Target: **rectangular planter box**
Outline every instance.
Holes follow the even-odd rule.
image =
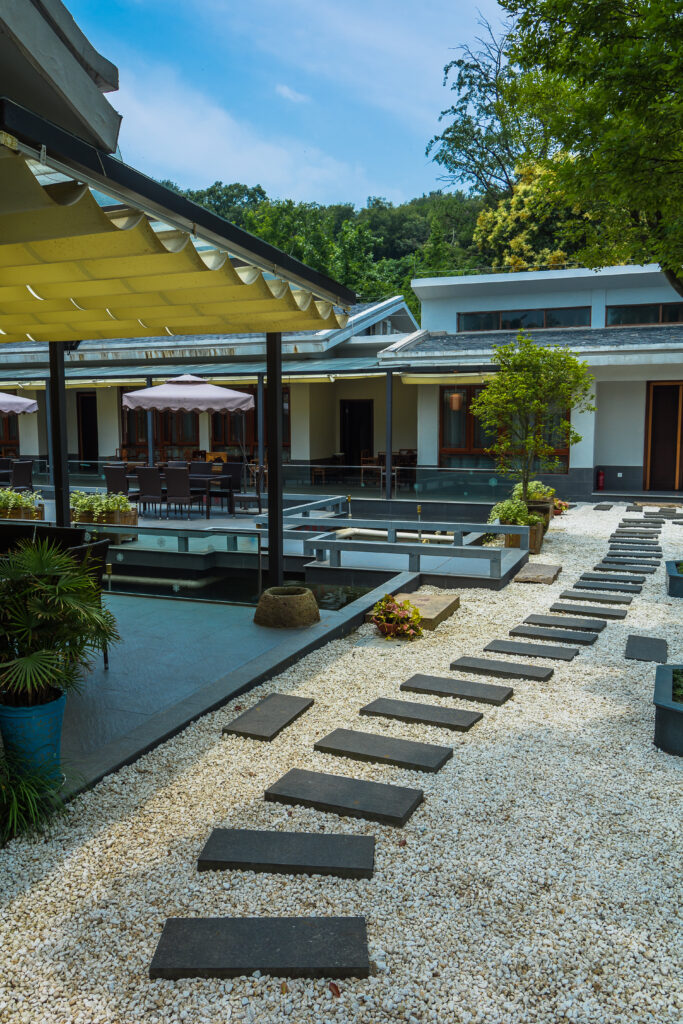
[[[667,583],[667,592],[669,596],[683,598],[683,575],[679,573],[677,567],[678,561],[683,561],[683,557],[679,560],[671,561],[666,561]]]
[[[653,704],[655,704],[655,720],[654,743],[658,748],[670,754],[683,756],[683,703],[674,701],[672,696],[673,674],[674,669],[683,670],[683,664],[679,665],[659,665],[656,670]]]
[[[34,508],[17,508],[9,510],[0,510],[0,519],[20,521],[40,521],[44,520],[44,506],[40,505]]]
[[[105,525],[113,525],[138,526],[138,510],[134,509],[128,512],[120,511],[106,512],[102,518],[95,521],[90,513],[76,511],[71,509],[71,521],[74,523],[83,523],[96,526]]]

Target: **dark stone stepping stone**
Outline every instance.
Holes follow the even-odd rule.
[[[596,581],[592,579],[587,580],[582,577],[573,584],[574,589],[587,589],[595,591],[606,591],[639,594],[642,590],[642,586],[637,584],[619,581],[615,583],[609,580],[603,581]]]
[[[510,635],[531,639],[575,643],[582,645],[592,645],[597,640],[597,634],[587,631],[583,632],[530,625],[520,624],[509,631]]]
[[[611,510],[614,506],[612,504],[602,503],[594,506],[594,510],[603,511]]]
[[[423,800],[423,790],[408,788],[299,769],[292,769],[265,791],[265,800],[292,805],[299,805],[345,816],[364,818],[390,825],[402,826]]]
[[[253,707],[243,713],[223,728],[223,733],[239,735],[255,739],[269,741],[273,739],[288,725],[294,721],[313,705],[313,699],[275,693],[265,697]]]
[[[658,638],[647,637],[636,635],[629,635],[627,639],[625,654],[626,659],[666,664],[668,655],[668,645],[666,640]]]
[[[575,631],[584,631],[596,633],[602,632],[608,624],[604,621],[599,619],[590,619],[574,618],[570,616],[562,616],[533,614],[526,617],[524,622],[532,625],[541,626],[548,626],[552,628],[558,627]]]
[[[318,874],[349,878],[372,878],[374,866],[374,837],[345,835],[233,829],[218,828],[212,831],[198,859],[197,871],[224,870],[239,870],[285,874]]]
[[[376,716],[461,731],[467,731],[478,721],[483,717],[482,713],[442,707],[422,703],[384,698],[380,698],[361,708],[358,714]]]
[[[608,552],[620,557],[637,558],[644,558],[652,560],[657,560],[662,554],[662,548],[658,545],[647,546],[626,544],[618,542],[614,542],[609,545]]]
[[[661,518],[654,519],[650,518],[648,519],[622,519],[619,524],[620,527],[634,527],[643,530],[654,530],[658,531],[664,525],[665,520]]]
[[[250,975],[258,970],[263,974],[286,977],[327,978],[367,977],[369,973],[366,924],[364,917],[254,918],[226,918],[171,918],[166,921],[149,970],[151,979],[224,978]]]
[[[630,505],[627,505],[625,511],[628,512],[641,512],[642,510],[640,506],[632,504],[628,504]]]
[[[513,695],[514,690],[510,687],[481,683],[474,681],[416,674],[400,685],[400,689],[404,691],[433,694],[445,697],[452,697],[500,706]]]
[[[554,669],[491,659],[464,656],[451,663],[450,668],[457,671],[461,670],[472,673],[504,678],[530,679],[542,682],[548,681],[554,673]]]
[[[641,564],[645,567],[657,567],[661,559],[655,556],[647,556],[641,553],[629,553],[619,554],[609,551],[603,558],[603,562],[618,565],[622,564],[637,565]]]
[[[588,581],[622,583],[627,583],[642,584],[646,581],[644,576],[622,575],[607,575],[602,573],[586,572],[581,575],[581,580]]]
[[[633,599],[631,595],[615,594],[611,594],[603,592],[595,592],[588,590],[581,590],[577,591],[571,590],[560,592],[559,599],[565,601],[569,600],[588,601],[603,601],[609,604],[622,604],[626,605],[631,603]]]
[[[453,748],[345,729],[337,729],[313,745],[315,750],[361,761],[395,765],[409,769],[421,771],[436,772],[453,756]]]
[[[519,642],[512,640],[496,639],[485,646],[484,650],[488,652],[539,658],[546,658],[557,660],[571,661],[580,651],[576,648]]]
[[[647,574],[652,574],[656,572],[656,567],[641,564],[639,565],[621,562],[615,562],[608,559],[593,566],[594,571],[614,573],[616,571],[628,573]]]
[[[551,605],[551,611],[576,615],[597,616],[604,619],[620,620],[625,618],[628,610],[616,608],[590,606],[582,606],[571,603],[566,604],[558,602]]]

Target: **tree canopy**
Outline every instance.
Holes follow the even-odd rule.
[[[675,289],[683,295],[683,19],[680,0],[501,0],[501,4],[516,20],[515,31],[508,44],[508,53],[517,70],[513,97],[526,117],[544,124],[552,144],[545,163],[554,180],[552,190],[563,195],[567,206],[581,208],[586,215],[580,226],[566,224],[566,238],[583,234],[575,256],[590,268],[628,260],[658,263]]]

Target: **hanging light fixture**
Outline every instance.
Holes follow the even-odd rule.
[[[463,401],[463,395],[461,391],[455,391],[450,393],[449,399],[449,403],[451,411],[455,412],[459,412],[461,410]]]

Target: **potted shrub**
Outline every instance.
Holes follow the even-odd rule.
[[[560,516],[566,513],[571,505],[567,502],[558,498],[554,498],[553,507],[553,511],[555,516]]]
[[[6,752],[24,765],[27,771],[36,771],[53,778],[59,774],[61,728],[67,692],[79,688],[92,655],[119,639],[115,621],[110,611],[102,607],[100,589],[86,561],[79,564],[68,554],[46,541],[24,541],[0,560],[0,731]]]
[[[114,493],[110,494],[98,492],[87,493],[80,491],[73,491],[70,496],[71,522],[94,524],[127,525],[136,526],[138,522],[138,511],[136,506],[131,503],[127,496],[121,493]]]
[[[667,583],[667,592],[669,596],[683,598],[683,561],[666,561]]]
[[[554,511],[554,501],[555,489],[545,485],[540,481],[534,480],[528,482],[526,505],[528,510],[542,517],[544,525],[544,531],[547,530]],[[522,484],[518,482],[513,489],[512,494],[513,499],[522,499]]]
[[[488,518],[489,523],[499,522],[504,525],[529,526],[529,549],[531,554],[539,554],[542,546],[544,530],[542,518],[534,512],[530,512],[525,503],[520,499],[510,498],[496,504],[492,508]],[[521,537],[514,535],[505,535],[504,542],[506,547],[520,547]]]
[[[36,492],[18,492],[10,488],[0,488],[0,518],[16,520],[44,520],[44,506],[42,496]]]
[[[371,617],[371,621],[386,638],[404,638],[412,640],[422,636],[421,615],[419,609],[407,600],[400,602],[395,599],[393,595],[387,594],[374,605]]]
[[[668,753],[683,756],[683,665],[657,665],[653,702],[655,706],[655,721],[654,742],[657,747]]]

